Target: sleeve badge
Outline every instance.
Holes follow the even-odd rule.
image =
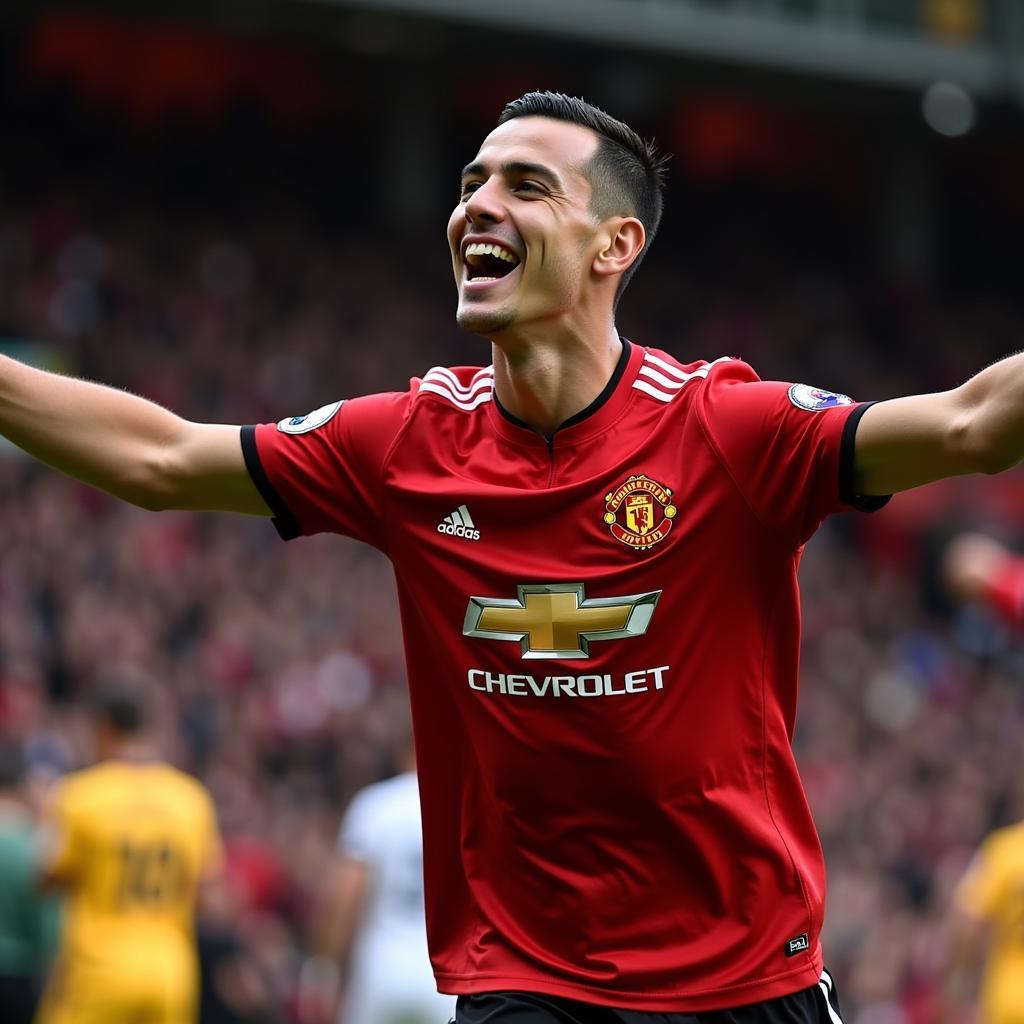
[[[322,426],[332,419],[342,405],[344,401],[337,401],[320,407],[302,416],[287,417],[277,422],[277,429],[281,432],[295,435],[307,433]]]
[[[808,412],[819,412],[836,407],[852,405],[854,401],[847,395],[817,388],[797,382],[790,387],[788,393],[789,398],[793,405]]]

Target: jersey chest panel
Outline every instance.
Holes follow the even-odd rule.
[[[432,427],[430,447],[407,442],[392,468],[388,507],[400,527],[391,529],[393,558],[402,594],[408,659],[445,665],[432,684],[447,686],[482,738],[493,732],[493,757],[510,731],[530,727],[534,746],[549,743],[568,753],[577,742],[590,751],[604,744],[642,777],[678,778],[664,763],[678,757],[675,747],[655,740],[682,718],[690,719],[712,695],[732,689],[736,700],[756,683],[760,652],[731,643],[728,624],[746,615],[759,619],[765,600],[748,510],[691,419],[677,417],[671,431],[663,428],[664,414],[629,431],[613,432],[571,449],[519,448],[485,433],[448,433],[443,422]],[[694,731],[693,751],[723,749],[718,718]],[[581,725],[573,735],[537,726],[554,715]],[[724,745],[741,756],[746,743],[736,738]],[[756,717],[751,714],[751,741],[760,735]],[[536,784],[519,772],[525,786]]]

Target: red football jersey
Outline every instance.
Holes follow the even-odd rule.
[[[500,409],[490,368],[432,369],[407,392],[355,398],[282,423],[243,428],[245,459],[285,538],[328,530],[365,540],[390,556],[397,577],[414,719],[423,812],[429,946],[439,988],[453,994],[524,990],[641,1011],[700,1011],[776,998],[819,982],[824,861],[790,748],[796,710],[800,620],[796,572],[802,546],[827,514],[857,501],[845,491],[859,410],[847,397],[802,386],[763,381],[737,359],[682,365],[663,352],[628,345],[603,395],[547,439]]]

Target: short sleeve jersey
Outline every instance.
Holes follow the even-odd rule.
[[[848,491],[855,424],[864,405],[805,386],[763,381],[738,359],[682,364],[663,352],[626,343],[612,379],[597,400],[547,439],[506,413],[495,399],[493,369],[436,368],[401,393],[358,398],[280,423],[242,428],[245,457],[284,537],[332,530],[371,543],[391,557],[398,585],[422,790],[428,940],[439,988],[455,994],[515,989],[652,1012],[701,1011],[774,998],[818,983],[824,891],[824,862],[790,747],[797,701],[799,613],[796,571],[803,545],[825,516],[857,501]]]
[[[129,976],[135,985],[160,989],[172,982],[180,992],[194,992],[197,982],[193,929],[194,910],[199,880],[218,866],[221,852],[213,805],[205,789],[196,780],[166,764],[109,761],[65,777],[58,786],[52,811],[54,852],[49,871],[68,891],[60,951],[62,984],[118,987]]]
[[[984,978],[981,991],[982,1019],[993,1024],[1007,1024],[1020,1019],[1020,1010],[1024,1003],[1024,823],[993,832],[981,846],[957,891],[957,901],[962,910],[970,916],[985,921],[990,929]]]

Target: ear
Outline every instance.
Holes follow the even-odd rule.
[[[601,236],[600,248],[593,262],[593,271],[600,276],[617,276],[625,272],[639,256],[643,249],[646,239],[644,227],[638,219],[631,217],[618,217],[609,219]]]

